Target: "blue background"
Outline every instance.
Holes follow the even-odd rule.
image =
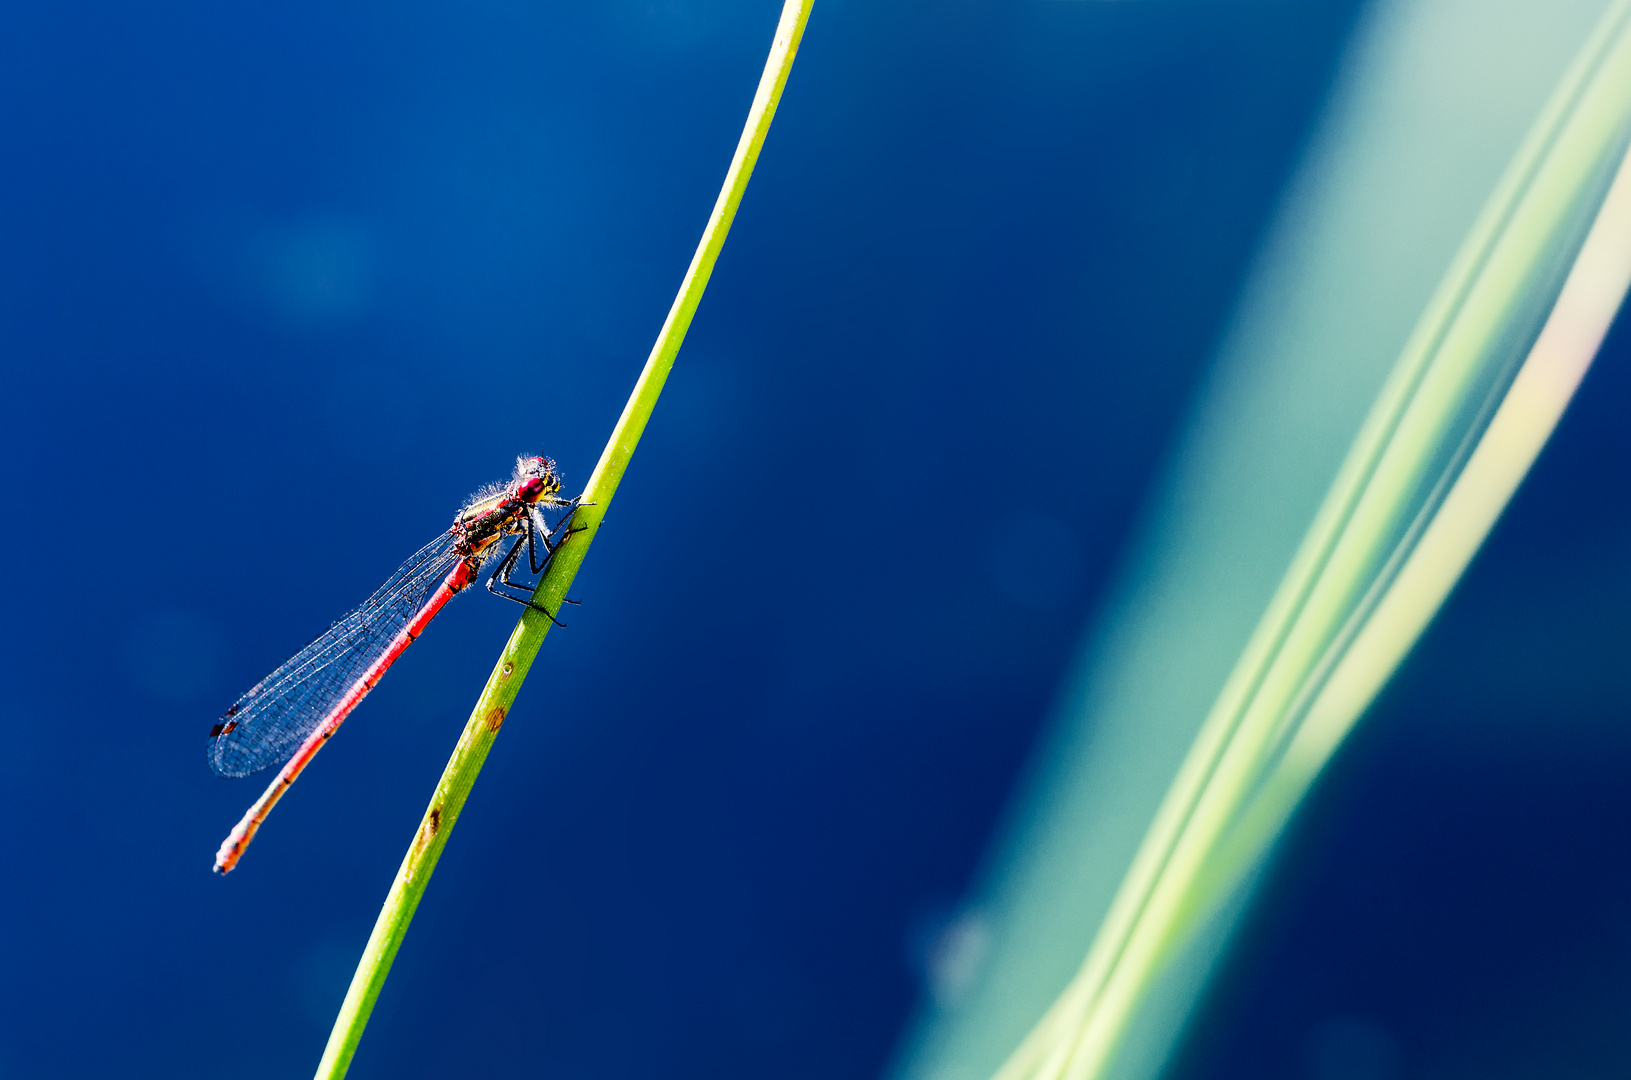
[[[872,1077],[882,1070],[920,989],[926,944],[956,907],[1183,413],[1357,14],[1357,3],[819,2],[768,147],[664,399],[575,590],[584,604],[548,642],[441,863],[355,1062],[351,1076]],[[451,605],[282,804],[237,873],[213,877],[210,855],[261,786],[209,775],[203,734],[231,699],[368,592],[519,453],[548,452],[580,486],[661,322],[733,148],[778,13],[775,2],[112,4],[67,2],[0,8],[0,492],[9,580],[1,657],[0,1077],[284,1077],[311,1070],[386,886],[516,610],[483,595]],[[1606,1076],[1631,1064],[1628,680],[1631,335],[1622,328],[1468,581],[1319,792],[1176,1070],[1185,1077]]]

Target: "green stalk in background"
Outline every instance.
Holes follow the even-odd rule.
[[[709,279],[769,129],[814,0],[786,0],[752,106],[721,191],[665,323],[582,496],[583,502],[572,518],[576,531],[549,562],[533,599],[551,610],[558,610],[592,542],[669,373]],[[527,609],[510,637],[437,784],[434,795],[390,889],[342,1005],[316,1073],[317,1080],[334,1080],[345,1075],[369,1016],[438,859],[491,746],[552,623],[541,613]]]
[[[1631,116],[1631,0],[1612,4],[1513,160],[1413,333],[1267,610],[1210,712],[1128,871],[1081,969],[1043,1019],[997,1073],[998,1080],[1097,1080],[1109,1071],[1115,1052],[1162,969],[1197,926],[1220,913],[1259,866],[1315,777],[1436,612],[1538,454],[1602,340],[1631,280],[1631,177],[1623,163]]]
[[[931,960],[926,999],[893,1072],[894,1080],[1154,1079],[1166,1068],[1281,833],[1323,765],[1440,605],[1553,427],[1625,288],[1623,187],[1605,201],[1631,127],[1631,77],[1625,0],[1370,0],[1363,6],[1299,164],[1288,180],[1197,398],[1059,702],[1031,769],[967,903]]]

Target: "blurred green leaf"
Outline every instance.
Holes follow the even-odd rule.
[[[1055,746],[1029,819],[1021,821],[1008,875],[990,893],[997,959],[963,1016],[952,1011],[926,1030],[907,1076],[988,1076],[990,1052],[1046,975],[1049,950],[1069,956],[1080,932],[1070,927],[1049,940],[1043,927],[1099,926],[1085,961],[997,1073],[999,1080],[1149,1075],[1164,1061],[1271,846],[1319,771],[1442,603],[1548,437],[1614,316],[1631,273],[1631,180],[1619,175],[1631,122],[1631,2],[1611,4],[1521,143],[1410,334],[1267,606],[1233,664],[1172,780],[1155,772],[1136,725],[1081,726]],[[1431,114],[1432,76],[1466,62],[1472,31],[1513,14],[1439,3],[1382,5],[1394,38],[1376,32],[1358,66],[1368,69],[1371,113],[1336,110],[1337,146],[1369,143],[1372,158],[1354,153],[1341,167],[1387,162],[1389,132],[1355,122],[1383,116],[1408,131],[1409,112],[1410,64],[1427,73],[1421,111]],[[1165,598],[1145,592],[1115,611],[1131,628],[1110,630],[1082,713],[1167,709],[1205,683],[1194,673],[1240,640],[1230,619],[1192,620],[1191,637],[1157,625]],[[1248,297],[1270,329],[1251,328],[1272,346],[1302,339],[1305,348],[1335,350],[1372,301],[1361,293],[1313,297],[1269,268],[1264,293],[1281,293],[1279,307]],[[1169,784],[1138,847],[1117,859],[1128,870],[1110,900],[1091,896],[1070,859],[1102,858],[1129,834],[1129,822],[1104,813],[1137,804],[1140,797],[1074,797],[1086,774],[1108,781],[1119,763],[1144,792]],[[1327,159],[1322,197],[1289,210],[1305,241],[1298,258],[1321,271],[1321,252],[1363,248],[1363,234],[1341,232],[1375,211]],[[1237,517],[1232,530],[1196,531],[1152,573],[1167,588],[1207,589],[1253,526]],[[1225,386],[1210,421],[1234,432],[1221,446],[1273,476],[1280,466],[1256,452],[1247,418],[1271,393]],[[1290,413],[1270,417],[1287,448],[1318,463],[1333,436]],[[1234,490],[1187,490],[1197,500],[1227,500]],[[1135,677],[1176,682],[1178,693],[1129,682]],[[1169,736],[1182,721],[1169,718],[1149,733]],[[1326,381],[1326,394],[1346,389],[1339,375]]]

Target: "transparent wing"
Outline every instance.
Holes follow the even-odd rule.
[[[381,656],[459,561],[451,529],[413,555],[367,600],[247,692],[225,713],[208,746],[210,768],[219,776],[242,777],[286,761],[372,663]]]

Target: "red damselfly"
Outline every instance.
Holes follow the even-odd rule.
[[[496,557],[497,564],[485,584],[495,594],[555,616],[531,600],[529,588],[510,579],[524,545],[532,573],[540,573],[559,544],[553,539],[579,501],[558,498],[562,483],[550,458],[519,458],[512,479],[479,492],[460,509],[450,529],[411,556],[372,596],[243,695],[212,729],[208,758],[215,774],[239,778],[281,764],[275,779],[223,842],[215,858],[215,871],[224,874],[235,866],[268,813],[343,721],[448,601],[480,578],[483,563]],[[569,511],[552,529],[544,515],[544,507]],[[502,557],[497,554],[505,538],[515,538]]]

